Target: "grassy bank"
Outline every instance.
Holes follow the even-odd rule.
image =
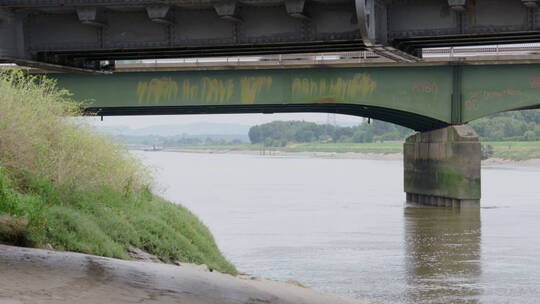
[[[318,152],[341,153],[366,153],[383,154],[402,153],[403,143],[397,142],[390,142],[388,143],[300,143],[290,144],[284,147],[278,147],[264,148],[267,150],[287,152]],[[492,158],[497,158],[516,161],[532,159],[540,159],[540,142],[483,142],[482,145],[491,145],[493,148]],[[262,145],[245,144],[239,145],[226,145],[204,146],[183,146],[175,149],[198,151],[208,150],[213,151],[260,151],[263,149]]]
[[[495,158],[505,159],[519,161],[533,159],[540,159],[540,142],[534,141],[536,142],[484,142],[483,145],[491,145],[493,148],[493,153],[492,157]]]
[[[235,268],[222,256],[209,230],[193,214],[183,207],[166,201],[152,194],[152,180],[148,170],[122,146],[95,133],[91,127],[72,117],[80,115],[80,105],[70,100],[66,92],[58,90],[52,82],[38,78],[29,78],[14,72],[0,72],[0,242],[25,246],[51,248],[128,259],[128,248],[133,246],[158,256],[161,260],[207,264],[210,268],[229,273],[236,273]]]
[[[402,143],[397,143],[391,142],[393,143],[296,143],[290,144],[284,147],[264,147],[258,144],[223,145],[182,146],[175,148],[168,148],[172,150],[186,150],[201,151],[205,150],[216,151],[259,151],[266,150],[288,152],[320,152],[343,153],[351,152],[354,153],[376,153],[381,154],[402,153]]]

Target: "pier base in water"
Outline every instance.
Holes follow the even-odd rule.
[[[437,206],[458,207],[478,207],[481,195],[481,179],[480,175],[481,157],[481,150],[478,136],[470,126],[464,125],[459,125],[431,131],[414,134],[407,139],[404,145],[404,182],[407,201],[420,204]]]

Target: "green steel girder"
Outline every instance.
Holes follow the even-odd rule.
[[[111,75],[50,74],[50,78],[57,78],[59,87],[65,88],[72,92],[76,100],[87,101],[86,110],[102,115],[189,114],[234,113],[317,112],[340,113],[368,117],[391,122],[420,131],[432,130],[452,124],[460,124],[498,112],[530,108],[540,108],[540,64],[524,65],[434,66],[329,68],[263,70],[232,70],[116,73]]]

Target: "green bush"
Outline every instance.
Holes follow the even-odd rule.
[[[118,258],[129,258],[128,250],[132,245],[156,255],[165,262],[174,261],[198,263],[223,272],[236,273],[235,268],[222,256],[208,228],[184,207],[170,203],[152,194],[152,180],[148,169],[122,145],[116,144],[94,131],[91,126],[79,119],[81,105],[70,100],[68,92],[57,89],[54,82],[42,77],[28,76],[16,71],[0,72],[0,242],[38,247],[51,246],[56,249],[80,252]]]

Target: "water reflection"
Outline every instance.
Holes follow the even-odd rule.
[[[404,211],[405,219],[405,228],[407,287],[407,299],[409,303],[477,303],[482,291],[478,283],[481,272],[480,256],[481,252],[481,222],[479,209],[458,209],[434,207],[407,206]]]

